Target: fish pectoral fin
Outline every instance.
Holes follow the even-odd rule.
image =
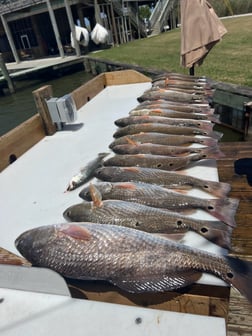
[[[71,224],[66,224],[61,227],[59,231],[64,234],[69,236],[75,239],[84,240],[90,240],[91,236],[91,233],[85,228],[77,224],[73,223]]]
[[[115,285],[128,292],[134,293],[153,292],[161,292],[168,291],[176,289],[187,286],[197,281],[203,273],[191,270],[187,271],[181,271],[172,273],[168,275],[160,276],[158,275],[149,277],[145,277],[140,279],[132,277],[131,279],[117,279],[111,282]]]

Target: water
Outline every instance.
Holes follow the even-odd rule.
[[[0,97],[0,136],[4,134],[17,126],[32,116],[37,113],[35,104],[33,98],[32,91],[37,89],[44,85],[52,85],[53,93],[53,97],[60,97],[65,94],[69,93],[81,85],[91,79],[93,75],[85,72],[82,70],[73,73],[65,75],[62,77],[53,79],[48,81],[36,80],[30,80],[15,82],[16,89],[16,93]]]
[[[14,128],[37,113],[32,93],[35,90],[44,85],[52,85],[53,93],[53,97],[59,97],[69,93],[89,80],[94,76],[81,70],[64,76],[47,81],[43,80],[24,81],[15,83],[17,90],[15,94],[0,97],[0,136]],[[241,141],[243,136],[239,133],[230,129],[219,125],[215,125],[214,130],[224,133],[224,135],[221,141],[225,142],[228,141]]]

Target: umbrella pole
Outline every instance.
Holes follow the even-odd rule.
[[[189,74],[190,76],[194,76],[195,72],[194,64],[193,63],[192,67],[189,68]]]

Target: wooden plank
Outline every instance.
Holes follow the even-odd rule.
[[[208,286],[196,284],[178,291],[174,291],[161,293],[150,293],[134,294],[125,292],[117,289],[113,286],[106,283],[100,282],[95,285],[94,283],[85,281],[69,280],[68,281],[69,288],[73,297],[92,300],[133,306],[146,307],[154,309],[159,309],[168,311],[188,313],[210,316],[222,317],[227,319],[228,309],[229,287]]]
[[[110,85],[114,85],[129,84],[140,83],[151,82],[151,78],[148,77],[134,70],[121,70],[119,71],[107,72],[103,75],[105,75],[106,86]]]
[[[33,90],[33,95],[38,113],[39,113],[43,121],[44,126],[46,134],[49,135],[53,135],[56,131],[56,127],[51,118],[46,102],[47,99],[51,98],[53,94],[51,85],[47,85],[40,88],[34,91]]]
[[[104,89],[106,83],[105,82],[105,78],[104,74],[100,74],[86,83],[71,92],[71,94],[74,100],[77,109],[79,109],[98,94],[98,93]]]
[[[41,140],[45,135],[43,125],[40,117],[37,113],[36,115],[32,117],[23,123],[7,133],[0,137],[0,172],[9,165],[11,156],[17,158],[18,158],[24,153]]]

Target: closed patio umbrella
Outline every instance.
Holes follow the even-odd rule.
[[[205,58],[213,46],[220,41],[222,37],[227,31],[210,4],[205,0],[180,0],[181,16],[181,65],[190,69],[190,74],[194,75],[194,66],[202,64]]]

